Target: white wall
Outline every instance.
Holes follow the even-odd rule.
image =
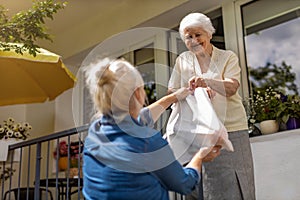
[[[73,128],[76,126],[83,125],[79,119],[78,118],[82,119],[82,117],[80,118],[82,111],[81,111],[83,104],[81,100],[82,98],[80,93],[82,84],[81,83],[79,75],[77,73],[86,54],[86,51],[85,53],[79,54],[79,55],[72,58],[70,58],[64,61],[64,63],[69,70],[75,75],[77,80],[74,87],[66,91],[55,99],[55,119],[54,128],[55,132]]]
[[[54,125],[55,132],[60,131],[61,131],[75,127],[75,124],[73,116],[72,103],[72,97],[73,89],[69,89],[69,90],[65,92],[56,99],[55,110],[55,127]]]
[[[24,121],[26,117],[25,113],[26,107],[25,105],[17,105],[13,106],[0,106],[0,122],[2,125],[3,121],[8,119],[8,117],[12,117],[17,121]]]
[[[269,135],[255,137],[250,139],[251,143],[253,157],[254,161],[255,183],[257,200],[300,200],[300,150],[300,129],[296,129],[296,130],[281,132]]]
[[[15,122],[28,122],[33,128],[32,130],[29,138],[34,138],[42,136],[53,132],[54,130],[54,101],[50,102],[42,103],[16,105],[6,106],[0,106],[0,123],[2,124],[4,119],[5,120],[9,117],[13,117],[15,120]]]

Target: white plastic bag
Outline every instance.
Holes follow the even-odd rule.
[[[205,88],[196,88],[196,89],[193,95],[189,95],[186,99],[176,103],[172,105],[172,112],[169,118],[166,129],[166,133],[167,139],[173,150],[176,157],[182,165],[189,162],[194,155],[201,147],[205,147],[212,148],[216,143],[221,144],[223,148],[229,151],[233,151],[233,147],[232,144],[228,138],[228,134],[226,129],[220,121],[217,116],[214,110]]]

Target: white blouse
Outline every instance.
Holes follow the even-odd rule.
[[[240,83],[240,70],[241,72],[236,54],[229,50],[222,50],[217,48],[213,46],[212,56],[208,70],[206,73],[202,73],[198,61],[196,57],[193,52],[188,51],[184,52],[178,56],[168,85],[169,88],[178,89],[182,87],[188,87],[188,82],[191,77],[196,76],[201,76],[207,78],[223,80],[226,78],[232,78],[238,80]],[[212,99],[212,103],[215,110],[219,118],[224,124],[226,128],[229,132],[247,129],[248,128],[246,115],[245,110],[242,103],[240,95],[236,92],[237,93],[230,97],[223,96],[217,93],[215,97]]]

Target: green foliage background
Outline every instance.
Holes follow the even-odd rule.
[[[275,64],[267,63],[266,66],[262,66],[257,68],[250,68],[249,72],[250,74],[250,78],[252,90],[255,95],[258,90],[265,90],[270,87],[274,88],[275,90],[284,94],[287,93],[296,94],[298,95],[297,85],[295,83],[296,78],[296,74],[292,71],[292,66],[286,64],[285,61],[282,61],[282,64],[279,66]]]
[[[52,0],[46,0],[44,1],[34,1],[32,8],[26,11],[19,12],[11,17],[8,17],[7,13],[7,9],[0,5],[0,49],[7,51],[14,50],[16,53],[23,54],[24,51],[28,51],[30,55],[36,56],[39,46],[35,43],[39,39],[52,41],[51,36],[47,31],[45,24],[45,20],[49,19],[53,20],[53,15],[58,12],[58,10],[62,9],[66,6],[66,2],[63,3],[59,2],[55,2]],[[22,45],[10,44],[11,43],[18,43]]]

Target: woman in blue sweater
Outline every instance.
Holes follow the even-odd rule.
[[[83,193],[86,199],[109,200],[139,200],[143,199],[150,200],[169,200],[168,191],[174,191],[183,194],[188,194],[194,189],[200,179],[199,173],[201,169],[202,161],[210,161],[220,154],[220,146],[215,146],[212,151],[202,148],[198,151],[188,165],[184,168],[177,162],[171,149],[167,142],[161,137],[161,133],[155,129],[151,128],[162,112],[170,105],[178,100],[185,98],[190,92],[188,88],[183,88],[174,93],[164,97],[144,109],[143,106],[146,98],[143,79],[134,66],[123,60],[117,60],[113,61],[107,58],[85,67],[86,82],[89,89],[95,107],[96,113],[93,121],[89,129],[88,135],[85,140],[84,159],[83,169],[84,173],[84,182]]]

